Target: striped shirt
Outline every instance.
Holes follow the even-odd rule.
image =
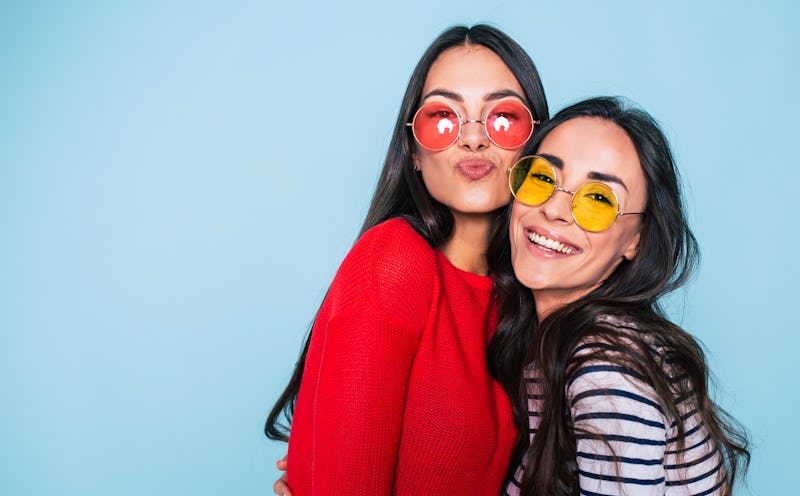
[[[678,405],[685,422],[684,449],[678,450],[677,423],[661,408],[655,391],[628,369],[611,362],[587,362],[576,371],[566,389],[573,424],[576,428],[577,460],[580,494],[587,496],[621,495],[714,496],[722,493],[723,487],[719,477],[722,466],[720,453],[711,441],[696,408],[694,395],[683,399]],[[525,372],[528,394],[530,439],[533,443],[538,426],[541,400],[537,370],[530,365]],[[525,465],[524,461],[505,488],[505,496],[518,496]],[[615,326],[631,332],[642,332],[616,322]],[[575,353],[588,350],[593,345],[584,343]],[[591,432],[596,436],[582,434],[579,430]]]

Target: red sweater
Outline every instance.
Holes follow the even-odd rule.
[[[439,250],[433,249],[404,220],[392,219],[368,231],[356,243],[340,267],[315,322],[293,420],[288,453],[288,483],[296,496],[321,495],[499,495],[516,433],[509,401],[501,387],[488,376],[484,352],[496,324],[491,279],[456,269]]]

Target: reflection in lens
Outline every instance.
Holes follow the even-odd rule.
[[[491,140],[498,146],[509,149],[520,147],[526,142],[532,133],[533,127],[533,120],[529,110],[522,103],[512,100],[500,102],[493,107],[486,119],[486,130]]]

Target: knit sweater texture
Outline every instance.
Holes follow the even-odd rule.
[[[288,483],[295,495],[496,495],[500,492],[516,434],[510,403],[502,389],[488,374],[484,352],[497,323],[491,279],[457,269],[438,250],[431,247],[404,219],[391,219],[369,230],[356,242],[339,269],[315,321],[293,419],[288,452]]]

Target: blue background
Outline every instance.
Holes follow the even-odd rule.
[[[318,2],[299,0],[271,6],[266,2],[2,2],[0,9],[0,495],[269,494],[284,444],[270,442],[261,434],[266,413],[285,384],[313,314],[363,219],[409,74],[427,44],[449,24],[488,21],[509,33],[531,53],[541,72],[552,110],[594,94],[622,94],[644,106],[663,123],[685,176],[691,219],[705,256],[698,278],[670,302],[674,318],[704,342],[719,384],[717,399],[750,429],[755,445],[749,488],[762,496],[792,491],[796,436],[798,254],[797,167],[800,9],[789,1],[756,2],[488,1]]]

